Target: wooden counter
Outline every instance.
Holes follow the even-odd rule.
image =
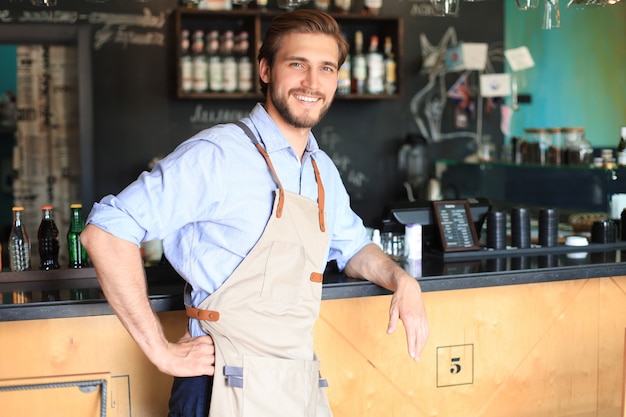
[[[365,282],[347,280],[341,274],[327,273],[320,317],[315,330],[317,352],[321,359],[323,376],[329,380],[328,394],[335,417],[528,416],[562,417],[621,416],[624,346],[624,330],[626,326],[626,267],[619,248],[588,253],[584,259],[572,259],[565,253],[556,253],[548,260],[545,254],[524,260],[485,253],[475,259],[425,259],[419,272],[432,333],[419,363],[409,359],[402,326],[392,335],[386,334],[390,295],[384,290]],[[23,391],[7,390],[8,386],[87,380],[106,381],[107,416],[166,416],[171,378],[159,373],[141,353],[102,298],[0,306],[0,405],[12,416],[32,416],[35,404],[47,395],[48,416],[61,415],[85,415],[100,415],[100,396],[65,387]],[[183,283],[166,267],[149,271],[151,299],[171,340],[183,334],[186,322],[179,296]],[[93,283],[90,270],[83,270],[73,279],[15,280],[6,273],[0,287],[3,294],[20,288],[34,291],[57,286],[63,295],[68,282],[88,286]],[[61,390],[62,395],[45,394],[52,390]],[[105,385],[96,385],[96,393],[103,392]]]

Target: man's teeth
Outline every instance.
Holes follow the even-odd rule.
[[[314,102],[318,100],[317,98],[309,97],[300,96],[296,96],[297,99],[308,102]]]

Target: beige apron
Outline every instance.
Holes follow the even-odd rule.
[[[215,373],[209,417],[327,417],[332,416],[319,374],[319,365],[313,349],[313,327],[319,312],[328,238],[324,222],[324,191],[316,163],[312,161],[318,188],[318,203],[299,195],[284,191],[267,153],[246,125],[237,123],[253,141],[265,159],[278,185],[272,214],[260,239],[223,285],[196,308],[187,306],[187,316],[200,319],[201,328],[213,337],[216,349]]]

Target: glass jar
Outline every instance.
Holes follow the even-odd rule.
[[[546,162],[547,165],[552,165],[557,166],[561,165],[563,160],[562,156],[564,148],[564,136],[561,128],[548,128],[546,130],[547,138],[548,158]]]
[[[575,166],[583,166],[588,167],[593,161],[593,149],[590,143],[584,137],[584,127],[568,127],[561,130],[565,139],[566,154],[564,160],[566,165]]]
[[[548,153],[550,144],[548,142],[549,138],[546,129],[540,128],[528,128],[524,130],[525,132],[525,137],[527,144],[527,150],[526,154],[528,159],[528,164],[535,164],[546,165],[548,162]]]

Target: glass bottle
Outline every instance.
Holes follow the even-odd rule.
[[[40,269],[45,270],[58,269],[59,267],[58,257],[59,253],[58,229],[54,221],[53,210],[53,206],[47,205],[42,207],[42,218],[37,235],[39,247],[40,263]]]
[[[373,15],[380,15],[383,3],[383,1],[381,0],[365,0],[364,3],[364,14]]]
[[[355,53],[352,60],[352,66],[353,92],[357,94],[361,94],[365,93],[365,83],[367,75],[367,66],[366,59],[363,53],[363,35],[362,31],[355,31]]]
[[[396,91],[396,63],[394,55],[392,51],[392,42],[391,37],[387,36],[385,39],[384,47],[385,61],[384,68],[385,66],[385,94],[394,94]]]
[[[237,43],[237,70],[238,78],[237,87],[238,91],[243,93],[250,92],[253,87],[253,67],[249,55],[249,37],[248,32],[244,31],[239,34],[239,39]]]
[[[193,90],[193,67],[192,58],[190,52],[190,35],[188,30],[185,29],[181,31],[181,46],[180,44],[181,52],[180,70],[181,74],[181,87],[183,92],[188,93]]]
[[[626,126],[622,126],[620,129],[620,139],[616,151],[618,163],[619,166],[626,166]]]
[[[378,36],[374,35],[370,37],[369,51],[366,58],[367,66],[367,92],[371,94],[382,94],[384,91],[385,65],[383,56],[379,51],[379,40]]]
[[[194,31],[191,45],[192,55],[192,67],[193,77],[192,90],[197,93],[205,92],[208,88],[207,71],[207,61],[204,49],[204,34],[202,30]]]
[[[336,10],[341,13],[345,14],[350,12],[352,3],[351,0],[335,0],[334,3]]]
[[[10,266],[11,271],[24,271],[30,269],[30,241],[25,227],[22,221],[23,207],[18,206],[12,208],[13,218],[12,228],[10,233],[9,242]]]
[[[622,126],[620,129],[620,138],[617,149],[617,152],[621,152],[626,150],[626,126]]]
[[[212,92],[219,92],[223,90],[223,64],[219,52],[220,45],[219,36],[219,32],[216,30],[211,30],[207,36],[207,45],[206,45],[208,57],[208,74],[209,90]]]
[[[238,78],[237,73],[237,63],[233,54],[234,42],[234,32],[228,29],[223,35],[220,47],[222,59],[223,83],[223,88],[224,92],[232,93],[236,91]]]
[[[350,94],[351,90],[351,64],[350,55],[348,54],[345,59],[344,63],[340,67],[338,75],[337,94],[343,95]]]
[[[561,24],[560,19],[560,15],[559,4],[558,0],[544,0],[544,8],[542,18],[542,29],[547,30],[560,28]]]
[[[69,268],[82,268],[87,266],[87,256],[85,248],[82,245],[80,241],[80,235],[84,228],[84,224],[82,216],[82,204],[71,204],[70,207],[71,211],[70,224],[67,235],[67,240],[69,256]]]

